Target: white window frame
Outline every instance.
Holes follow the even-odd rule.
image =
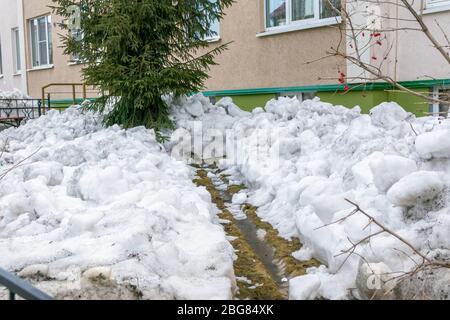
[[[278,93],[277,95],[278,99],[280,97],[284,97],[291,98],[295,97],[301,102],[312,99],[316,96],[317,96],[317,92],[315,91],[293,91],[291,92],[286,92]],[[312,95],[313,97],[309,97]]]
[[[11,29],[12,50],[13,58],[13,66],[14,74],[16,75],[21,74],[22,70],[21,47],[20,35],[20,31],[19,27],[16,27]]]
[[[269,27],[267,19],[267,1],[263,0],[264,4],[264,25],[266,33],[271,34],[281,30],[286,32],[310,28],[339,23],[342,21],[340,16],[336,15],[338,16],[328,18],[320,19],[320,0],[313,0],[314,10],[314,18],[312,18],[301,20],[292,20],[292,0],[286,0],[286,24],[279,26]]]
[[[439,93],[440,90],[450,90],[450,86],[434,86],[432,89],[432,98],[435,99],[439,99],[440,96]],[[440,116],[439,111],[440,113],[440,103],[438,102],[433,102],[431,105],[431,112],[433,115],[437,115]]]
[[[446,6],[450,5],[450,0],[426,0],[426,8],[432,8],[437,7]]]
[[[50,51],[50,43],[53,39],[48,39],[48,24],[52,22],[51,15],[47,14],[48,15],[44,15],[30,19],[28,21],[28,25],[30,41],[30,48],[31,64],[32,70],[36,70],[49,68],[53,67],[53,62],[50,58],[53,60],[53,56]],[[37,34],[38,38],[37,44],[36,53],[38,57],[39,64],[35,66],[35,62],[33,58],[33,47],[32,49],[33,43],[33,23],[38,20],[42,18],[46,18],[45,29],[47,61],[47,64],[41,64],[41,61],[39,43],[45,41],[40,39],[39,38],[39,30],[37,30]],[[53,30],[51,30],[51,31],[53,35]]]
[[[430,14],[445,11],[449,11],[450,9],[450,0],[445,1],[441,1],[425,0],[424,3],[424,7],[423,14]]]

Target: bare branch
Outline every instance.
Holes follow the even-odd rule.
[[[23,159],[6,170],[0,173],[0,180],[4,179],[6,175],[7,175],[11,172],[19,167],[26,165],[26,163],[25,162],[31,158],[39,152],[41,148],[38,148],[37,150],[30,155]]]

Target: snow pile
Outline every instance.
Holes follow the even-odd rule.
[[[32,98],[23,93],[18,89],[15,89],[11,91],[1,91],[0,89],[0,99],[30,99]]]
[[[0,91],[0,108],[4,108],[4,110],[0,110],[0,116],[5,118],[14,117],[18,116],[26,118],[30,117],[33,114],[31,108],[33,108],[33,102],[27,100],[32,98],[27,96],[18,89],[15,89],[11,91]],[[9,110],[11,109],[15,109],[17,108],[20,110]]]
[[[387,196],[391,203],[398,206],[411,207],[418,203],[422,203],[426,201],[432,200],[442,192],[445,186],[442,177],[441,179],[442,174],[437,172],[419,171],[411,174],[403,178],[399,181],[388,191]]]
[[[450,158],[450,130],[435,130],[437,131],[429,132],[425,133],[419,136],[416,141],[416,149],[420,156],[426,159],[437,158],[441,158],[446,159]]]
[[[358,274],[364,274],[359,279],[372,279],[366,269],[371,266],[384,266],[376,271],[393,270],[393,277],[416,266],[408,255],[412,255],[411,249],[387,233],[382,233],[358,245],[354,255],[348,257],[342,251],[351,248],[351,242],[355,243],[381,230],[360,212],[348,217],[355,207],[345,200],[356,203],[379,222],[405,239],[431,259],[450,259],[450,199],[449,195],[450,175],[450,145],[448,141],[450,122],[429,117],[417,119],[394,103],[385,103],[371,110],[370,115],[360,114],[360,108],[349,109],[324,103],[317,99],[300,102],[296,99],[282,98],[268,102],[264,110],[259,108],[250,113],[241,112],[229,99],[221,100],[214,107],[201,95],[179,101],[170,101],[178,127],[167,146],[171,150],[193,147],[196,158],[210,159],[212,155],[219,159],[227,153],[227,158],[219,161],[220,167],[228,174],[245,182],[250,188],[247,201],[258,207],[258,215],[273,225],[286,238],[299,237],[305,246],[293,256],[306,258],[315,257],[324,263],[320,268],[311,268],[305,278],[291,279],[291,298],[305,298],[324,297],[330,299],[342,299],[368,296],[373,288],[367,283],[354,290]],[[212,142],[226,139],[228,144],[230,136],[247,151],[235,157],[227,147],[211,152]],[[189,132],[193,133],[192,140],[182,140]],[[439,292],[447,296],[450,288],[446,287]],[[323,226],[339,220],[343,221],[327,226]],[[235,198],[237,204],[244,200]],[[381,276],[375,272],[372,276]],[[194,113],[191,106],[196,106]]]
[[[118,127],[102,128],[100,119],[93,113],[84,114],[74,107],[60,114],[54,111],[17,129],[0,132],[0,145],[6,147],[2,155],[1,168],[3,172],[31,156],[0,181],[0,266],[37,282],[38,286],[58,298],[187,299],[231,299],[234,286],[233,260],[234,253],[216,216],[216,210],[207,191],[192,184],[193,170],[184,163],[171,158],[155,140],[154,132],[141,127],[125,131]]]

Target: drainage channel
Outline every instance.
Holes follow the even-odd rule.
[[[237,206],[232,204],[232,196],[246,188],[242,185],[233,185],[229,183],[227,176],[222,175],[216,167],[205,166],[197,169],[197,178],[193,181],[199,186],[206,187],[217,207],[220,211],[219,217],[230,240],[235,250],[237,258],[234,264],[235,274],[237,279],[238,291],[235,298],[245,300],[282,300],[288,298],[288,280],[295,276],[305,274],[306,268],[319,265],[316,261],[300,262],[292,258],[292,253],[302,248],[300,242],[296,239],[290,241],[280,237],[275,229],[269,224],[260,220],[256,213],[256,208],[248,204]]]

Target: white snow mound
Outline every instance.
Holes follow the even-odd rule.
[[[243,145],[243,152],[228,152],[226,159],[218,157],[219,167],[233,178],[247,184],[247,201],[258,208],[257,213],[264,221],[268,221],[284,238],[298,237],[308,250],[307,255],[301,252],[294,254],[299,258],[314,257],[326,265],[308,270],[308,274],[313,274],[320,278],[320,287],[316,280],[307,283],[311,290],[302,290],[298,284],[306,280],[301,278],[291,281],[291,299],[319,297],[330,299],[349,299],[359,295],[354,289],[362,258],[369,264],[386,266],[385,270],[408,271],[416,267],[408,255],[414,256],[411,250],[389,234],[383,233],[361,243],[350,258],[341,253],[380,229],[360,212],[347,217],[355,209],[346,199],[355,203],[381,223],[401,236],[424,254],[441,259],[450,259],[450,202],[450,197],[445,185],[450,179],[450,164],[445,158],[450,158],[450,121],[430,117],[416,118],[394,103],[384,103],[372,109],[369,115],[361,114],[359,108],[350,109],[322,102],[317,98],[300,102],[295,98],[283,98],[270,100],[264,109],[259,108],[245,117],[229,112],[231,101],[210,105],[201,95],[187,98],[188,105],[198,100],[203,102],[204,115],[196,119],[183,109],[183,103],[173,102],[174,119],[178,128],[173,135],[178,139],[196,127],[202,127],[203,131],[196,130],[196,138],[203,138],[204,146],[193,151],[201,159],[201,152],[210,148],[207,130],[213,130],[216,138],[222,132],[222,137],[231,136],[238,148]],[[175,146],[174,140],[166,146],[170,149]]]
[[[0,146],[6,145],[0,165],[3,172],[31,156],[0,181],[0,266],[35,281],[38,286],[58,298],[79,299],[228,299],[232,297],[234,284],[233,259],[234,253],[216,216],[216,210],[207,191],[192,184],[193,170],[184,163],[171,158],[155,140],[154,132],[142,127],[124,131],[117,126],[104,129],[98,116],[72,108],[60,114],[54,111],[17,129],[10,129],[0,133]]]
[[[372,161],[370,164],[374,179],[374,183],[380,192],[386,192],[392,185],[405,176],[417,170],[416,162],[412,160],[407,158],[394,155],[384,155],[379,158]]]
[[[425,133],[418,136],[415,143],[418,154],[423,158],[428,159],[432,157],[437,158],[450,158],[450,130],[439,130]]]
[[[387,196],[391,203],[397,206],[403,206],[407,207],[419,203],[433,199],[444,189],[445,185],[442,179],[442,175],[437,172],[419,171],[411,174],[403,178],[395,184],[392,187],[388,192]]]

